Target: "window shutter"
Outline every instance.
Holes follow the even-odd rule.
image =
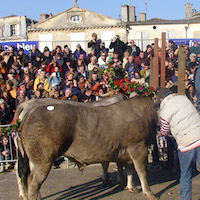
[[[16,24],[15,27],[16,34],[15,35],[19,36],[20,34],[20,25],[18,24]]]

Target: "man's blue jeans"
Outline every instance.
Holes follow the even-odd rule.
[[[178,153],[180,165],[181,174],[180,177],[180,185],[181,187],[180,192],[180,196],[181,200],[191,200],[192,198],[192,172],[194,161],[196,161],[197,160],[200,167],[200,146],[196,148],[186,152],[181,152],[179,151]]]

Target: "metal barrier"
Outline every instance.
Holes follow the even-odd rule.
[[[10,135],[7,139],[6,136],[0,143],[0,164],[3,163],[12,163],[16,162],[18,158],[17,155],[18,157],[17,151],[14,144],[13,138]],[[0,129],[1,128],[9,127],[11,125],[0,125]]]
[[[3,164],[11,163],[15,163],[18,159],[18,153],[16,148],[15,147],[13,138],[10,135],[7,139],[6,136],[0,143],[0,165]],[[68,158],[66,157],[64,157],[64,161],[67,168],[69,168],[69,163],[70,163]],[[0,125],[0,129],[3,128],[8,127],[11,125]]]
[[[42,52],[44,51],[44,47],[47,46],[51,51],[57,47],[55,46],[61,46],[62,48],[66,45],[74,52],[76,49],[77,44],[80,44],[83,49],[88,53],[90,53],[90,48],[88,48],[88,44],[89,40],[75,40],[77,41],[70,40],[66,40],[64,41],[39,41],[38,46],[39,46],[39,50]],[[144,51],[146,50],[146,46],[150,44],[154,43],[154,39],[134,39],[136,45],[139,46],[142,51]],[[103,40],[101,41],[105,43],[105,47],[108,48],[111,42],[110,40]],[[161,46],[161,40],[159,40],[159,46]],[[113,50],[109,50],[109,52],[113,53]],[[131,40],[127,41],[130,42],[130,41]],[[126,43],[126,41],[123,42]]]

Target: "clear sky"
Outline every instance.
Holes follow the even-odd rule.
[[[117,19],[121,13],[121,5],[127,4],[128,5],[133,4],[136,8],[136,12],[137,18],[139,13],[143,12],[147,12],[147,19],[155,18],[170,19],[185,19],[185,9],[184,5],[187,3],[192,3],[194,8],[200,12],[200,0],[78,0],[78,6],[83,8],[103,14]],[[53,15],[57,14],[74,6],[74,0],[17,0],[19,1],[13,0],[3,1],[2,0],[0,10],[0,17],[3,17],[11,15],[24,15],[30,18],[35,20],[39,20],[40,13],[53,13]],[[148,2],[147,6],[144,4]]]

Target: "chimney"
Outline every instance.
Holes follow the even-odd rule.
[[[131,5],[129,7],[129,21],[136,21],[135,10],[135,6]]]
[[[139,13],[139,21],[146,21],[146,13]]]
[[[191,3],[187,3],[186,5],[185,3],[185,11],[186,19],[191,19],[192,17],[192,4]]]
[[[49,14],[41,13],[40,16],[40,22],[41,22],[49,18],[49,17],[53,17],[52,16],[51,12],[49,16]]]
[[[122,21],[124,22],[128,22],[129,20],[129,6],[127,5],[122,5],[121,8],[121,12],[122,16],[120,17],[122,17]]]

